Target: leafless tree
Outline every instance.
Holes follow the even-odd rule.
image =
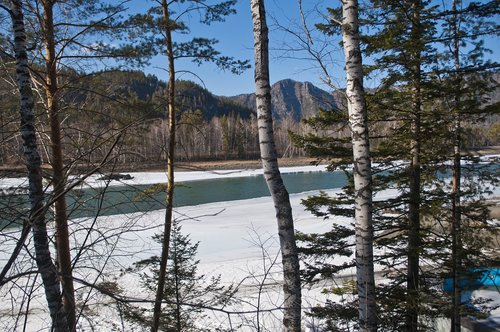
[[[283,271],[284,310],[283,325],[285,331],[301,331],[301,293],[299,261],[295,238],[293,218],[289,195],[281,177],[277,161],[277,154],[274,140],[269,73],[268,26],[267,28],[264,0],[251,0],[251,10],[253,22],[254,40],[255,74],[257,118],[259,129],[259,137],[261,156],[265,179],[274,202],[282,257]]]
[[[41,161],[38,151],[34,121],[35,120],[34,101],[31,85],[31,76],[29,71],[26,44],[26,33],[25,29],[22,2],[17,0],[11,0],[9,12],[12,18],[14,35],[17,79],[20,98],[21,131],[22,135],[30,188],[29,193],[31,205],[30,216],[23,226],[22,234],[15,249],[15,253],[19,251],[29,232],[32,226],[36,260],[43,282],[48,305],[52,319],[52,325],[55,331],[68,331],[70,325],[67,319],[67,313],[61,299],[61,292],[57,270],[51,259],[45,216],[44,193],[42,178]],[[1,279],[5,277],[6,272],[12,263],[12,259],[5,267]]]

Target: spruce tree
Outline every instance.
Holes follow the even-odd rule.
[[[227,303],[232,294],[232,288],[220,285],[220,275],[209,278],[198,272],[199,261],[196,257],[198,250],[199,243],[193,243],[188,235],[182,234],[182,228],[179,222],[174,220],[171,232],[170,248],[162,300],[164,304],[159,319],[159,329],[163,331],[184,331],[188,332],[199,331],[213,331],[207,326],[209,321],[204,311],[208,308]],[[141,285],[147,294],[156,294],[157,281],[160,271],[161,257],[153,256],[147,259],[136,262],[132,270],[139,273],[141,281]],[[132,322],[149,329],[153,319],[150,310],[144,307],[128,305],[125,309],[125,317]],[[156,235],[152,238],[159,244],[163,243],[163,235]]]
[[[363,23],[377,22],[364,31],[364,51],[375,63],[365,68],[367,73],[382,73],[381,86],[368,96],[370,122],[373,128],[371,140],[377,165],[374,174],[375,192],[390,189],[395,195],[388,199],[377,199],[374,203],[376,261],[382,268],[382,282],[378,282],[377,298],[380,304],[378,317],[381,328],[394,331],[426,329],[432,322],[433,317],[450,315],[442,301],[447,295],[437,291],[449,270],[451,239],[450,227],[440,227],[443,223],[451,226],[451,205],[448,161],[453,160],[453,117],[448,106],[444,105],[459,90],[456,85],[448,91],[448,84],[453,84],[451,78],[444,79],[443,59],[453,59],[439,44],[445,40],[436,26],[452,13],[429,2],[411,1],[397,2],[375,0],[363,14]],[[477,182],[466,181],[470,188],[461,192],[461,212],[467,215],[467,227],[460,232],[463,239],[468,238],[460,257],[468,257],[466,265],[487,264],[487,258],[477,245],[481,236],[471,230],[480,225],[487,227],[488,217],[480,207],[492,174],[479,177],[484,172],[471,166],[462,177],[474,176]],[[334,278],[337,272],[351,264],[335,265],[335,259],[326,259],[333,254],[347,255],[351,244],[345,237],[352,233],[336,225],[332,231],[323,235],[300,236],[305,245],[302,250],[307,260],[305,275],[308,279]],[[348,141],[344,138],[334,138],[324,134],[328,128],[341,128],[346,120],[343,110],[322,111],[316,118],[307,121],[315,130],[316,134],[302,137],[295,136],[295,140],[312,155],[322,158],[344,157]],[[351,216],[352,188],[349,184],[342,194],[330,198],[323,194],[305,201],[306,207],[319,216],[340,215]],[[323,308],[314,308],[312,314],[325,318],[326,324],[350,327],[354,324],[353,313],[356,303],[348,301],[342,304],[327,302]],[[484,84],[472,83],[459,98],[470,114],[479,112],[481,103],[479,96],[485,96]],[[485,70],[486,66],[480,63],[481,48],[471,47],[471,59],[476,61],[461,72]],[[332,21],[318,26],[330,34],[338,33],[338,10],[331,10]],[[477,12],[466,19],[470,27],[474,26],[481,21]],[[335,287],[329,290],[337,295],[350,291],[349,287]],[[331,164],[331,168],[347,164],[349,160],[336,159]],[[493,14],[492,3],[481,7],[483,12]],[[476,75],[484,83],[487,79],[482,75]],[[478,42],[482,34],[478,32],[475,37]],[[393,320],[394,315],[407,319]],[[327,250],[319,244],[333,246]],[[465,8],[459,12],[468,13]]]
[[[462,300],[462,279],[471,277],[471,271],[480,271],[482,266],[491,266],[491,257],[486,257],[477,246],[477,242],[486,240],[481,236],[470,232],[470,227],[475,224],[476,231],[480,228],[485,230],[489,228],[487,224],[488,216],[484,214],[485,206],[481,196],[476,195],[484,191],[484,176],[467,169],[462,170],[462,160],[473,164],[475,169],[480,168],[468,154],[464,142],[464,124],[478,121],[484,116],[488,117],[491,110],[481,106],[489,103],[487,96],[494,86],[488,71],[497,67],[497,64],[484,59],[483,55],[486,50],[481,37],[495,32],[497,25],[490,20],[499,12],[499,3],[492,2],[464,4],[461,0],[454,0],[450,7],[444,7],[442,13],[442,33],[439,39],[448,50],[447,55],[442,57],[438,71],[443,93],[443,108],[448,110],[450,134],[450,144],[454,148],[450,154],[452,178],[452,184],[448,185],[449,197],[449,217],[451,244],[451,253],[446,265],[452,280],[451,308],[450,312],[452,331],[461,331],[461,317],[470,314]],[[477,177],[478,181],[473,185],[466,179],[471,176]]]

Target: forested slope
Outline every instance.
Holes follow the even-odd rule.
[[[69,146],[67,158],[81,164],[98,162],[106,153],[107,148],[114,141],[110,138],[121,132],[119,150],[113,152],[118,163],[139,162],[158,162],[164,160],[167,141],[166,115],[163,102],[166,97],[167,84],[153,75],[147,75],[140,71],[110,71],[81,76],[74,72],[66,72],[61,102],[64,106],[64,143]],[[258,158],[257,128],[255,118],[255,94],[249,94],[227,97],[214,95],[207,89],[191,81],[177,81],[178,124],[179,128],[178,155],[181,160],[238,159]],[[273,106],[273,112],[276,117],[276,140],[279,155],[284,157],[303,156],[304,152],[292,144],[287,131],[303,134],[311,129],[300,120],[316,116],[320,109],[338,112],[345,112],[345,99],[343,91],[329,93],[308,82],[303,83],[287,79],[273,84],[271,91]],[[0,163],[5,167],[22,164],[21,147],[17,125],[17,99],[12,77],[13,72],[4,66],[1,75],[5,78],[0,83],[2,103],[0,110],[1,143],[0,148]],[[491,92],[487,106],[498,115],[488,115],[483,121],[466,125],[467,145],[471,147],[499,144],[498,104],[500,99],[499,74],[494,72],[491,84],[497,87]],[[39,111],[40,132],[44,133],[43,119],[45,115]],[[376,124],[377,130],[384,132],[384,125]],[[48,161],[47,156],[41,156]]]

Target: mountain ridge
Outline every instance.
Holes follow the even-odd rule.
[[[340,109],[343,99],[340,92],[332,94],[316,86],[310,82],[301,82],[290,79],[284,79],[273,84],[271,88],[272,110],[276,120],[281,120],[291,116],[295,121],[316,115],[320,109]],[[176,81],[177,106],[181,113],[190,112],[199,112],[204,119],[208,120],[216,116],[218,117],[236,114],[244,119],[256,114],[255,93],[244,93],[234,96],[227,96],[215,95],[206,88],[192,81],[184,80]],[[156,103],[160,100],[166,98],[167,83],[150,74],[146,74],[140,71],[117,71],[109,73],[99,73],[85,82],[89,86],[100,86],[105,81],[109,92],[116,97],[123,96],[137,100],[147,104]],[[153,112],[149,112],[146,116],[150,118],[164,115]]]
[[[285,79],[274,83],[271,87],[271,98],[273,113],[277,119],[282,119],[288,116],[292,116],[296,120],[298,120],[316,115],[320,109],[337,109],[342,108],[343,103],[342,101],[341,92],[336,92],[332,94],[316,86],[310,82],[301,82],[290,79]],[[237,103],[255,110],[255,93],[244,93],[238,95],[227,97]]]

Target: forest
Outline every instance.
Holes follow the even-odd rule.
[[[287,0],[289,19],[266,12],[272,1],[198,0],[110,1],[99,0],[0,0],[0,330],[9,331],[496,331],[500,325],[499,187],[500,103],[498,48],[487,49],[500,35],[500,3],[496,0],[435,2],[423,0],[344,0],[336,2]],[[196,36],[195,24],[203,25],[207,32],[246,9],[253,33],[253,60],[227,55],[216,38]],[[233,96],[214,95],[196,72],[207,65],[238,76],[253,70],[254,90]],[[281,61],[305,60],[323,86],[287,79],[271,83],[272,53],[280,52]],[[254,179],[260,173],[260,183],[237,182],[238,190],[267,193],[221,198],[229,178]],[[326,176],[318,187],[293,187],[288,173]],[[259,170],[226,170],[233,161],[259,161]],[[164,67],[151,74],[146,68],[159,57]],[[220,169],[205,169],[202,162],[216,162]],[[238,237],[237,226],[250,234],[247,240]],[[239,252],[242,240],[254,248]],[[279,46],[272,35],[287,36]],[[322,186],[335,178],[341,184]],[[195,204],[195,196],[210,197]],[[286,164],[302,165],[293,169],[283,168]],[[194,71],[182,67],[192,61]],[[204,185],[201,180],[221,180]],[[183,198],[188,190],[197,194]]]

